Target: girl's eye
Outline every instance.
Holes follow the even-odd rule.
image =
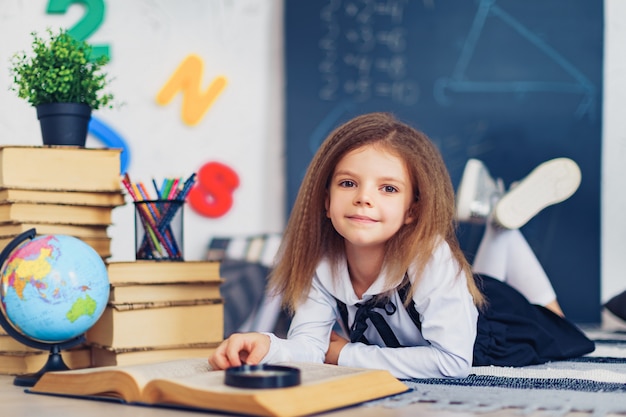
[[[350,187],[354,187],[355,185],[355,183],[353,181],[349,180],[344,180],[340,182],[339,181],[339,186],[342,187],[348,188]]]
[[[398,191],[398,189],[396,187],[388,185],[384,186],[383,187],[383,191],[389,193],[394,193]]]

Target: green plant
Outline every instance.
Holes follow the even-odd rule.
[[[46,103],[62,102],[83,103],[88,105],[94,110],[103,107],[113,107],[113,95],[104,91],[109,83],[108,75],[101,70],[109,61],[108,56],[101,56],[94,60],[89,59],[91,48],[86,42],[77,40],[67,33],[65,29],[60,29],[58,33],[53,33],[51,29],[46,29],[49,36],[47,40],[32,32],[32,57],[23,52],[17,53],[12,57],[10,71],[13,78],[13,84],[10,89],[17,92],[18,97],[25,99],[33,106]]]

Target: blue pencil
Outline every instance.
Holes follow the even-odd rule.
[[[157,199],[161,199],[161,194],[158,186],[155,179],[153,177],[152,181],[157,197]]]

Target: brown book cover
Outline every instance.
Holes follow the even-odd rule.
[[[101,191],[116,192],[121,190],[120,172],[121,162],[121,149],[99,148],[85,148],[65,146],[1,146],[0,151],[0,188],[14,188],[77,191]]]
[[[21,222],[50,223],[84,225],[111,225],[111,219],[112,209],[108,207],[88,206],[78,206],[51,204],[23,203],[4,203],[0,205],[0,222]]]
[[[103,258],[107,258],[111,256],[111,238],[107,237],[103,238],[79,237],[79,239],[86,243],[90,246]]]
[[[299,369],[301,374],[301,384],[289,387],[266,389],[237,388],[225,384],[225,371],[211,371],[206,358],[193,358],[184,360],[120,367],[107,367],[61,372],[47,372],[29,392],[63,395],[96,399],[105,396],[118,398],[127,403],[140,403],[144,405],[190,407],[188,408],[261,416],[294,417],[309,415],[357,404],[407,391],[408,387],[386,371],[345,367],[332,365],[304,363],[285,364]]]
[[[40,190],[9,188],[0,188],[0,203],[15,203],[19,202],[32,203],[39,203],[87,206],[117,207],[125,204],[124,194],[120,191],[112,192],[97,192],[63,191]]]
[[[219,345],[219,342],[211,343],[157,347],[147,347],[125,348],[119,349],[92,344],[92,366],[98,367],[103,366],[124,366],[148,363],[160,362],[186,358],[204,358],[206,361]]]
[[[47,363],[50,352],[39,350],[40,351],[6,352],[0,352],[0,374],[17,375],[29,374],[38,372]],[[66,365],[71,369],[79,369],[86,368],[91,366],[91,350],[87,347],[80,347],[62,351],[61,355]]]
[[[175,261],[141,260],[139,261],[115,262],[111,262],[107,264],[109,279],[112,284],[121,283],[131,284],[129,283],[142,284],[151,283],[153,284],[160,283],[220,281],[220,263],[216,261],[191,261],[179,262]]]
[[[15,339],[11,336],[5,333],[0,335],[0,354],[3,354],[11,352],[40,352],[41,350],[33,348],[23,344]]]
[[[157,347],[176,345],[219,342],[223,340],[224,328],[224,315],[222,299],[214,300],[195,300],[191,302],[177,302],[109,304],[97,322],[86,334],[87,342],[114,348]]]
[[[79,237],[80,241],[81,240],[90,246],[103,258],[107,258],[111,256],[111,238],[107,237],[101,238]],[[5,237],[0,237],[0,248],[3,248],[14,239],[17,237],[15,236],[9,236]]]
[[[220,286],[220,282],[212,281],[198,282],[161,283],[153,284],[135,284],[113,283],[111,286],[109,302],[116,303],[137,303],[168,302],[189,301],[205,299],[221,299]]]
[[[100,238],[98,237],[94,238],[88,237],[80,237],[78,238],[93,248],[96,252],[103,260],[107,258],[111,257],[111,238],[107,237]],[[0,248],[3,248],[11,242],[17,236],[5,236],[0,238]]]
[[[81,225],[61,224],[43,223],[29,222],[25,223],[15,222],[0,222],[0,237],[5,237],[16,236],[31,229],[36,229],[37,235],[52,234],[59,234],[68,235],[76,237],[97,238],[109,238],[108,231],[109,225]]]

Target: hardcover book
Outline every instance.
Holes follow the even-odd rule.
[[[38,189],[68,191],[96,191],[119,192],[121,188],[120,168],[121,164],[121,149],[97,148],[84,148],[65,146],[1,146],[0,151],[0,187],[7,188]]]
[[[108,207],[94,206],[79,206],[52,204],[28,203],[2,203],[0,206],[0,222],[41,223],[69,224],[80,225],[110,225],[112,222],[112,209]]]
[[[261,416],[292,417],[304,416],[353,405],[407,391],[408,387],[385,370],[374,370],[308,363],[284,364],[301,369],[301,384],[292,387],[256,389],[233,387],[225,384],[225,371],[211,371],[206,358],[193,358],[183,360],[123,367],[108,367],[45,373],[29,392],[101,399],[105,397],[116,398],[123,403],[160,406],[187,407],[193,410],[216,411]]]
[[[86,334],[87,342],[114,348],[160,347],[185,344],[208,343],[222,342],[224,334],[224,311],[221,298],[212,300],[196,300],[188,302],[120,303],[109,303],[102,315],[93,327]]]
[[[59,224],[29,222],[25,223],[17,222],[0,222],[0,237],[4,237],[15,236],[34,228],[38,235],[49,234],[62,234],[82,238],[109,238],[107,230],[110,225],[81,225]]]
[[[192,282],[220,281],[220,262],[214,261],[163,262],[148,260],[139,260],[137,261],[131,261],[111,262],[107,264],[107,268],[111,284],[123,283],[126,284],[146,284]]]
[[[118,304],[123,303],[143,303],[192,301],[206,299],[221,299],[220,286],[220,282],[210,281],[200,281],[196,282],[185,282],[166,284],[131,284],[115,283],[111,284],[109,302]]]
[[[113,192],[90,192],[68,191],[58,191],[10,188],[0,189],[0,202],[5,203],[14,203],[18,202],[75,205],[98,206],[114,208],[125,204],[124,195],[121,191]]]
[[[204,343],[184,345],[156,347],[115,348],[91,344],[92,367],[113,366],[123,366],[168,361],[177,359],[198,358],[202,358],[205,360],[213,353],[220,343]]]

